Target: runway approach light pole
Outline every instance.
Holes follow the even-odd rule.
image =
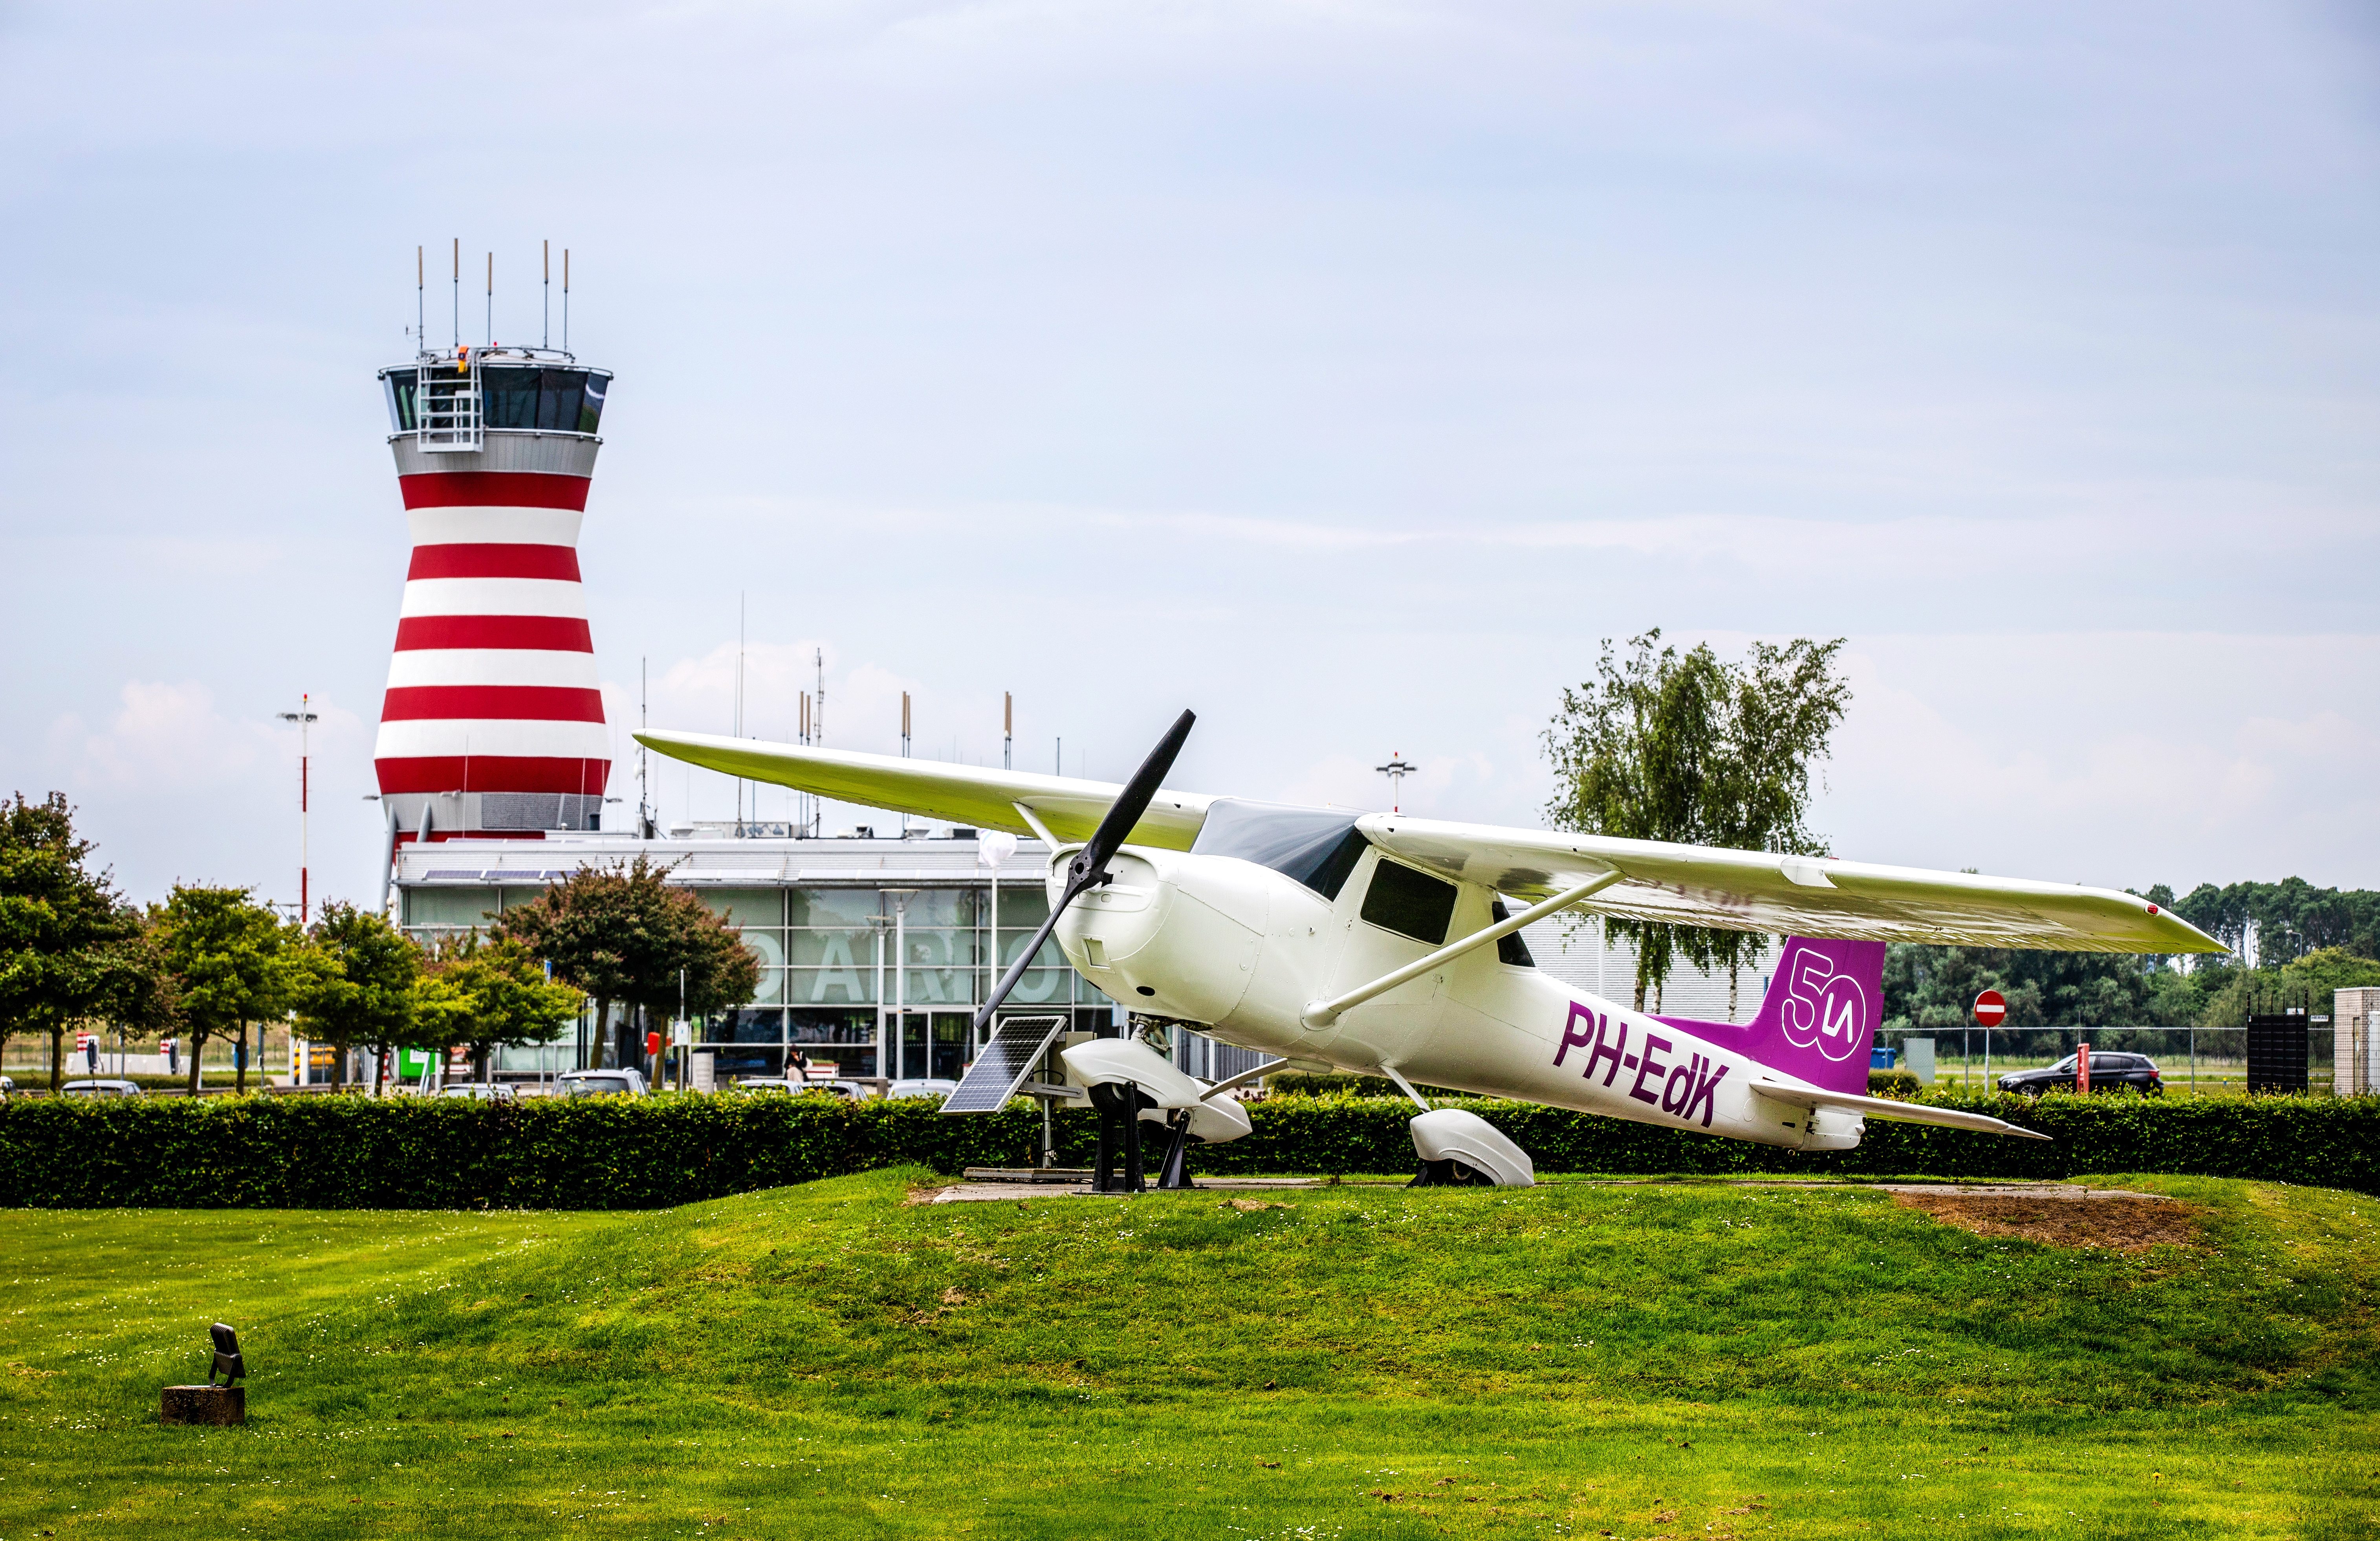
[[[301,729],[301,772],[300,801],[301,826],[300,923],[302,928],[309,921],[309,874],[310,859],[308,820],[310,795],[310,725],[320,718],[310,712],[310,693],[301,693],[301,707],[296,713],[285,712],[274,715],[282,720],[296,723]]]
[[[1392,752],[1391,761],[1375,770],[1388,776],[1392,782],[1392,813],[1400,813],[1401,782],[1403,777],[1415,771],[1417,767],[1402,759],[1401,752]]]

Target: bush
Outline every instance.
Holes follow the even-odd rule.
[[[0,1106],[0,1205],[18,1207],[653,1208],[914,1161],[950,1173],[970,1165],[1029,1165],[1039,1142],[1039,1113],[1022,1100],[998,1114],[944,1118],[929,1099],[860,1102],[733,1095],[480,1103],[457,1099],[330,1097],[14,1102]],[[1463,1101],[1517,1141],[1543,1171],[1758,1175],[1921,1175],[1950,1179],[2060,1179],[2085,1172],[2164,1172],[2256,1179],[2380,1192],[2380,1098],[2263,1097],[2214,1101],[2107,1096],[1963,1097],[1931,1093],[1925,1100],[1988,1113],[2055,1136],[2047,1144],[1875,1119],[1857,1151],[1806,1154],[1518,1103]],[[1400,1099],[1283,1097],[1252,1105],[1253,1134],[1195,1155],[1194,1170],[1208,1173],[1395,1173],[1412,1169],[1411,1105]],[[1076,1107],[1055,1115],[1062,1162],[1086,1164],[1097,1134],[1095,1115]]]
[[[1870,1070],[1867,1078],[1867,1095],[1902,1100],[1917,1100],[1923,1088],[1914,1073],[1903,1070]]]

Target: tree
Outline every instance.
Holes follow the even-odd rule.
[[[64,793],[53,793],[40,802],[29,802],[20,792],[0,806],[0,1043],[19,1031],[40,1031],[50,1035],[50,1086],[54,1093],[63,1084],[64,1034],[71,1024],[115,1009],[148,1018],[165,998],[152,951],[142,943],[140,914],[116,892],[108,872],[91,873],[87,862],[94,845],[77,835]]]
[[[1674,646],[1659,647],[1658,629],[1632,640],[1624,659],[1606,639],[1596,679],[1565,692],[1542,742],[1555,770],[1556,790],[1545,812],[1553,826],[1616,837],[1782,853],[1826,854],[1826,845],[1806,824],[1814,772],[1849,704],[1850,686],[1835,670],[1842,639],[1755,644],[1742,663],[1729,663],[1703,643],[1681,654]],[[1649,988],[1656,1000],[1679,955],[1701,968],[1728,968],[1731,993],[1760,944],[1753,933],[1613,918],[1605,921],[1611,934],[1635,939],[1638,960],[1634,1005],[1642,1011]]]
[[[428,1035],[445,1045],[466,1045],[471,1051],[474,1081],[488,1080],[490,1054],[495,1046],[550,1043],[562,1034],[583,1009],[586,997],[572,985],[550,981],[537,960],[518,941],[506,937],[484,939],[475,931],[444,940],[432,953],[417,988],[417,1014]]]
[[[681,970],[688,1011],[700,1014],[752,997],[759,982],[759,960],[740,943],[740,931],[712,913],[693,892],[665,884],[666,872],[640,853],[630,862],[581,868],[527,905],[506,911],[495,921],[493,935],[516,941],[595,1001],[599,1037],[614,1004],[625,1007],[614,1027],[616,1064],[631,1066],[643,1055],[638,1038],[644,1012],[670,1012],[679,999]]]
[[[346,1054],[357,1046],[370,1046],[374,1052],[373,1092],[378,1095],[389,1050],[414,1042],[418,1032],[415,988],[423,968],[420,949],[383,916],[340,900],[325,904],[309,934],[310,951],[294,1005],[308,1036],[334,1046],[334,1085],[344,1086]]]
[[[269,907],[254,899],[249,888],[177,885],[152,912],[152,923],[163,956],[173,974],[190,1053],[188,1090],[195,1095],[200,1083],[200,1053],[209,1038],[236,1034],[241,1050],[235,1088],[245,1092],[247,1026],[280,1016],[288,1002],[287,955],[296,934]]]
[[[2187,1025],[2196,1018],[2202,998],[2188,976],[2133,955],[1897,944],[1888,947],[1883,983],[1885,1024],[1889,1031],[1947,1033],[1970,1025],[1973,1001],[1984,989],[1998,989],[2009,1002],[2005,1026],[2015,1028],[2047,1026],[2092,1028]]]
[[[2320,889],[2294,875],[2277,884],[2244,882],[2220,887],[2204,883],[2180,900],[2163,900],[2177,913],[2244,959],[2265,968],[2277,968],[2309,952],[2336,948],[2362,958],[2380,958],[2380,891]]]

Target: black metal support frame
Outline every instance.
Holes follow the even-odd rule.
[[[1135,1082],[1100,1082],[1088,1088],[1089,1097],[1099,1117],[1099,1140],[1092,1184],[1094,1192],[1142,1193],[1148,1191],[1144,1176],[1139,1110],[1146,1099]],[[1115,1168],[1121,1144],[1123,1169],[1120,1175]]]
[[[1451,1158],[1438,1160],[1420,1160],[1416,1176],[1405,1186],[1410,1187],[1442,1186],[1495,1186],[1494,1180],[1488,1175]]]

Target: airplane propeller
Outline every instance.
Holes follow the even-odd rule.
[[[1085,891],[1112,880],[1106,865],[1141,818],[1178,755],[1196,719],[1194,712],[1184,710],[1120,792],[1088,843],[1070,860],[1065,888],[1042,926],[998,984],[973,1022],[976,1040],[1045,944],[1071,903]]]

